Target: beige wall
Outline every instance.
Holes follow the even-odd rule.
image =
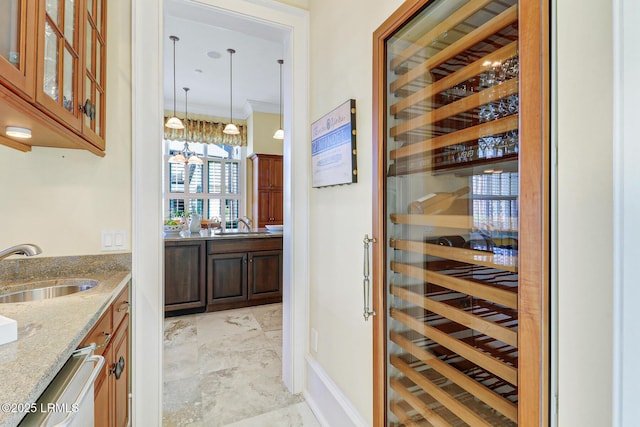
[[[283,141],[273,139],[273,135],[280,125],[280,118],[279,114],[275,114],[259,112],[254,112],[247,118],[248,134],[247,138],[248,140],[247,155],[254,153],[283,155]]]
[[[558,61],[558,238],[559,279],[558,290],[559,312],[559,426],[574,426],[595,427],[612,425],[612,338],[613,252],[612,87],[612,2],[586,2],[578,0],[557,1]]]
[[[107,129],[106,156],[101,158],[82,150],[55,149],[34,147],[32,152],[24,153],[0,146],[0,180],[3,184],[0,223],[5,224],[0,235],[0,248],[32,241],[43,248],[43,256],[59,256],[101,253],[101,230],[125,229],[130,243],[131,231],[131,68],[130,4],[126,2],[111,2],[108,11],[109,28],[108,32]]]
[[[403,2],[399,0],[355,0],[347,2],[339,0],[311,1],[310,118],[312,122],[350,98],[356,99],[357,116],[358,184],[310,190],[310,289],[309,300],[310,328],[318,331],[318,352],[308,349],[311,355],[338,386],[368,423],[372,424],[372,322],[365,323],[362,316],[362,240],[365,233],[371,234],[372,202],[372,32]]]

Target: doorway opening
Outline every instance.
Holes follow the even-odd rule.
[[[162,139],[162,70],[148,64],[162,64],[162,47],[164,43],[162,30],[163,4],[144,0],[136,0],[133,5],[134,37],[132,62],[134,70],[133,90],[134,140],[133,168],[134,194],[133,269],[136,285],[133,294],[133,364],[133,420],[160,421],[162,414],[162,320],[164,316],[163,283],[163,239],[157,228],[162,222],[162,148],[158,141]],[[304,355],[308,321],[305,304],[308,292],[308,177],[305,171],[309,150],[307,144],[294,144],[293,141],[306,141],[309,126],[308,109],[308,12],[273,1],[256,2],[247,0],[241,0],[231,3],[220,0],[207,0],[187,3],[213,8],[220,13],[278,27],[287,32],[288,36],[284,42],[283,93],[285,137],[283,155],[290,160],[285,162],[283,177],[285,184],[284,198],[283,269],[283,380],[289,390],[295,393],[301,392],[304,381]]]

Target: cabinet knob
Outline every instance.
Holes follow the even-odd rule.
[[[79,110],[84,112],[84,113],[90,120],[94,120],[95,118],[95,111],[96,113],[95,105],[89,100],[91,99],[86,99],[84,104],[80,104],[78,108],[79,108]]]
[[[113,363],[112,366],[109,371],[109,375],[115,374],[116,379],[119,379],[124,369],[125,365],[125,361],[123,357],[121,356],[118,361],[117,363]]]

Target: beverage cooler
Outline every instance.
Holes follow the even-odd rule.
[[[546,415],[546,253],[547,144],[546,68],[544,48],[546,8],[539,3],[510,0],[439,0],[407,2],[374,34],[374,97],[376,145],[374,200],[374,238],[374,245],[374,280],[376,425],[403,426],[494,426],[537,425]]]

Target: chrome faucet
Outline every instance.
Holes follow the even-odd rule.
[[[21,254],[27,256],[33,256],[42,253],[42,251],[40,247],[34,244],[20,244],[0,251],[0,260],[1,260],[15,254]]]
[[[247,231],[250,231],[251,229],[251,220],[247,217],[246,216],[242,218],[238,218],[238,222],[244,224],[245,228],[246,226]]]

